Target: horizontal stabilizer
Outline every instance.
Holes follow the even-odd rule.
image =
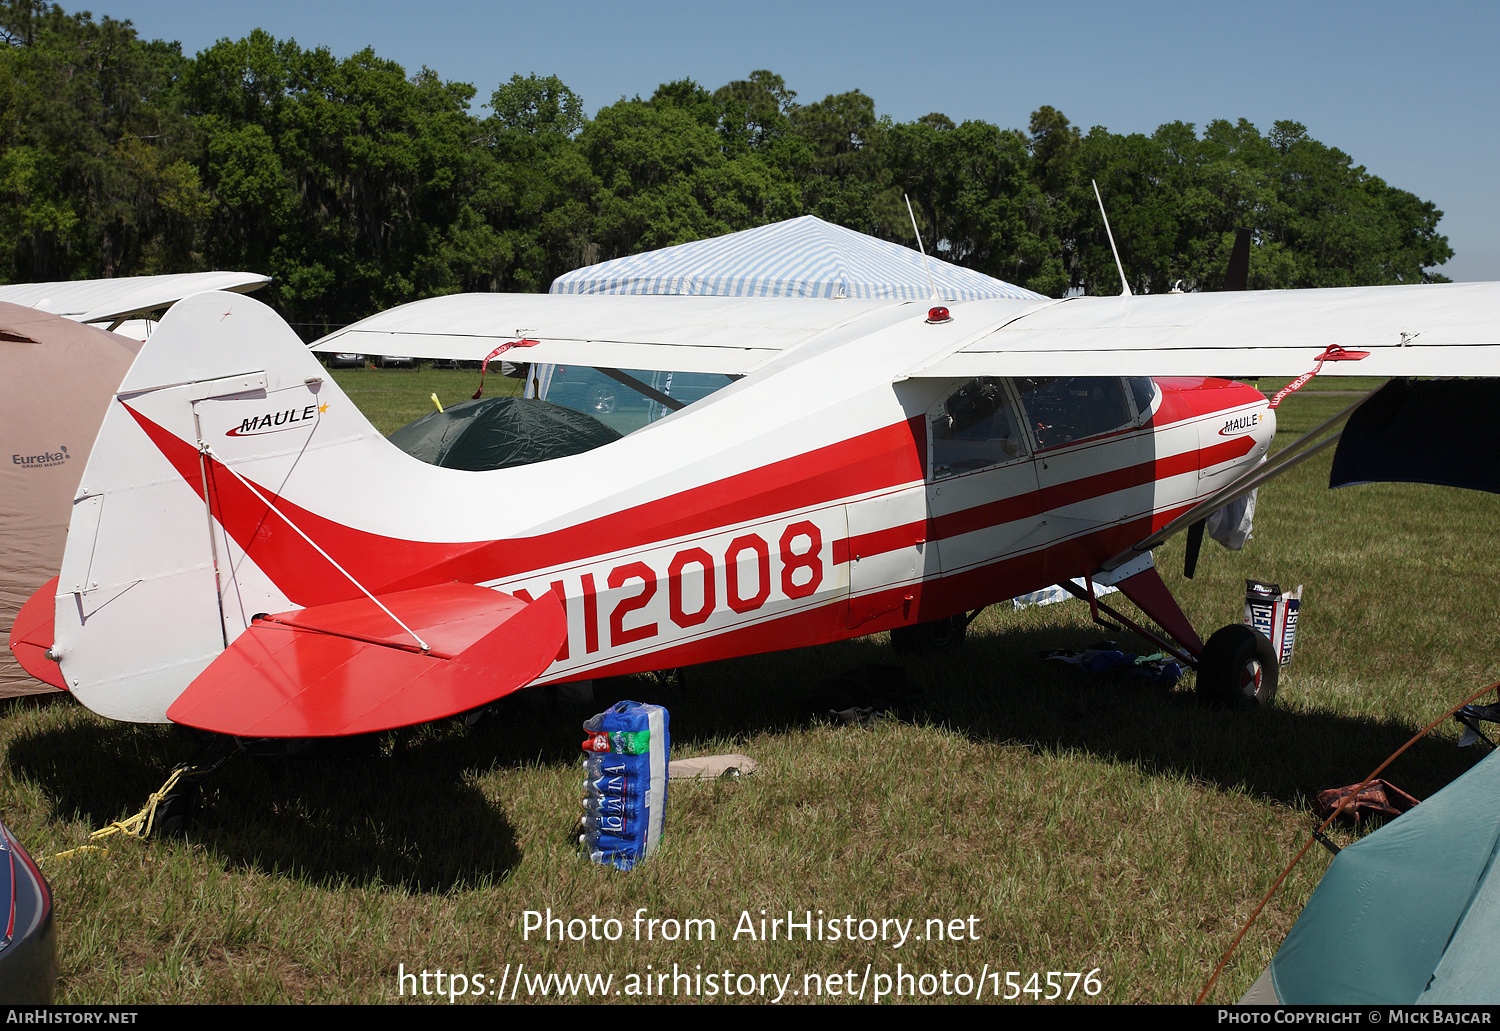
[[[563,606],[551,592],[531,602],[476,586],[454,583],[379,596],[379,601],[411,629],[411,634],[368,598],[323,605],[255,619],[194,681],[166,711],[172,722],[240,737],[322,737],[367,733],[439,719],[486,704],[531,682],[553,661],[567,637]],[[428,645],[425,653],[412,634]]]
[[[55,599],[60,578],[54,577],[35,593],[20,609],[12,626],[9,645],[16,660],[28,674],[54,687],[68,690],[59,665],[45,655],[53,646]]]

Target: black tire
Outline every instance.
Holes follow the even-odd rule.
[[[152,831],[159,837],[176,837],[186,833],[196,812],[199,800],[199,787],[195,781],[182,782],[158,804],[153,823]]]
[[[1251,708],[1270,706],[1274,700],[1279,680],[1279,658],[1270,640],[1258,631],[1245,625],[1236,624],[1223,627],[1214,633],[1205,646],[1197,673],[1197,692],[1200,699],[1211,705]]]
[[[921,653],[956,648],[962,645],[966,636],[969,622],[966,616],[962,615],[893,629],[890,633],[893,650],[899,653]]]

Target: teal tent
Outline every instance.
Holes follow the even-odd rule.
[[[1269,967],[1241,1002],[1276,1004],[1500,1004],[1495,946],[1500,940],[1500,877],[1493,876],[1500,839],[1500,754],[1493,753],[1437,794],[1338,854]]]

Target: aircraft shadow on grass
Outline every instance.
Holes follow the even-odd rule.
[[[1138,681],[1093,674],[1039,658],[1049,648],[1087,648],[1102,639],[1102,628],[1050,626],[974,634],[954,655],[896,656],[882,637],[691,667],[678,677],[641,675],[596,682],[594,703],[568,703],[540,693],[506,698],[472,727],[456,719],[388,734],[323,742],[306,755],[239,755],[209,779],[190,836],[236,865],[314,883],[385,884],[423,893],[471,887],[501,879],[521,861],[521,850],[502,799],[491,800],[474,784],[473,773],[531,765],[570,766],[577,762],[580,720],[624,697],[666,703],[672,712],[674,754],[698,754],[767,733],[796,733],[828,721],[829,684],[848,670],[900,664],[918,696],[895,709],[894,718],[945,727],[978,743],[1026,747],[1037,754],[1075,752],[1245,792],[1298,809],[1323,789],[1357,782],[1419,729],[1386,721],[1319,712],[1207,710],[1188,689],[1162,690]],[[13,770],[45,787],[58,813],[99,826],[136,810],[170,768],[196,750],[192,738],[168,728],[76,723],[12,740],[8,757]],[[1420,799],[1436,791],[1482,757],[1428,737],[1384,774]],[[575,812],[557,813],[557,837],[563,839]],[[1119,643],[1127,651],[1143,648],[1125,635]]]
[[[503,803],[490,800],[465,774],[475,768],[473,746],[456,727],[417,728],[404,740],[374,737],[324,743],[306,755],[237,755],[206,780],[188,837],[219,855],[227,868],[246,867],[315,884],[384,884],[415,892],[443,892],[500,880],[520,862],[521,852]],[[53,800],[54,813],[99,827],[136,812],[174,764],[192,756],[198,744],[170,728],[76,723],[12,740],[8,763],[17,774],[40,784]]]
[[[1421,728],[1388,720],[1274,707],[1257,711],[1207,709],[1187,686],[1166,691],[1125,676],[1095,674],[1040,658],[1050,649],[1084,649],[1114,635],[1127,653],[1154,650],[1129,634],[1113,635],[1102,627],[1043,627],[974,634],[951,655],[896,656],[880,637],[844,642],[784,655],[749,657],[686,671],[686,686],[666,691],[678,697],[651,698],[672,705],[674,752],[724,740],[830,719],[824,700],[828,680],[848,669],[899,662],[920,698],[895,710],[897,718],[946,727],[979,743],[1023,746],[1037,753],[1077,752],[1164,773],[1176,772],[1227,790],[1240,790],[1293,807],[1304,807],[1323,789],[1359,782]],[[1421,798],[1435,792],[1483,757],[1482,749],[1457,750],[1451,742],[1427,737],[1410,749],[1382,775]],[[1283,690],[1296,692],[1296,666],[1288,668]]]

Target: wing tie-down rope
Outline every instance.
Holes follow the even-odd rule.
[[[158,809],[171,798],[179,784],[185,780],[190,784],[215,772],[239,750],[238,746],[206,767],[199,767],[190,762],[181,763],[174,767],[167,779],[158,790],[150,794],[143,808],[133,815],[110,823],[90,834],[89,839],[92,843],[117,834],[142,840],[149,838],[155,826]],[[45,857],[50,860],[69,858],[88,852],[101,852],[108,856],[108,849],[98,844],[89,844]]]

